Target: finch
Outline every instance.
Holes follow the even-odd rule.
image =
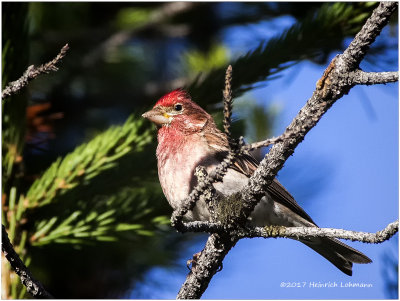
[[[212,116],[194,102],[186,91],[177,89],[160,98],[152,109],[141,116],[156,124],[158,131],[158,144],[156,152],[159,179],[164,195],[175,211],[188,196],[197,183],[197,178],[194,174],[197,166],[204,166],[209,175],[228,154],[229,146],[227,136],[217,128]],[[265,195],[257,205],[249,218],[249,223],[254,226],[264,226],[273,225],[289,227],[317,227],[313,220],[298,204],[293,197],[275,178],[266,190]],[[351,276],[353,262],[362,264],[373,262],[367,256],[336,239],[326,238],[313,238],[307,239],[299,238],[300,241],[324,257],[344,273]],[[256,169],[259,163],[251,155],[240,155],[228,170],[222,180],[213,184],[218,195],[222,197],[220,202],[239,191],[247,184],[249,178]],[[200,199],[193,210],[184,215],[187,221],[210,221],[210,213],[204,200]]]

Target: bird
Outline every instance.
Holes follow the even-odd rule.
[[[158,174],[159,179],[164,195],[173,209],[177,210],[188,196],[197,183],[195,172],[196,166],[203,166],[209,174],[216,168],[229,152],[229,144],[227,135],[218,129],[211,115],[193,101],[187,91],[181,88],[172,91],[160,98],[156,103],[153,108],[142,115],[157,126],[157,137],[158,143],[156,151]],[[248,218],[250,225],[263,227],[272,225],[290,227],[318,227],[312,219],[300,206],[276,178],[266,189],[265,194]],[[300,241],[324,257],[344,273],[351,276],[353,263],[361,264],[372,263],[371,259],[361,252],[334,238],[299,238]],[[248,183],[249,178],[257,168],[260,163],[250,154],[240,154],[229,168],[221,181],[213,183],[216,193],[221,197],[220,202],[239,191]],[[211,214],[205,201],[200,199],[192,211],[187,212],[184,217],[186,221],[211,221]]]

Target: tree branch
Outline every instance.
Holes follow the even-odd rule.
[[[232,76],[232,67],[233,66],[229,65],[226,71],[225,80],[225,88],[223,92],[224,106],[224,121],[223,119],[224,130],[230,142],[231,138],[231,127],[232,105],[233,101],[232,96],[232,90],[231,86]]]
[[[53,299],[54,297],[45,290],[43,286],[38,280],[34,279],[30,272],[18,255],[15,251],[9,239],[4,225],[2,225],[2,251],[9,262],[11,266],[15,272],[20,278],[22,283],[27,289],[27,290],[32,296],[36,298],[40,298]]]
[[[357,69],[360,63],[363,59],[369,49],[370,45],[374,42],[376,38],[389,21],[391,14],[396,10],[398,6],[398,2],[391,2],[381,2],[378,7],[374,11],[372,15],[368,18],[365,24],[347,48],[342,55],[342,59],[344,63],[342,68],[348,69],[345,71],[352,71]]]
[[[293,138],[295,137],[295,133],[290,132],[288,133],[285,132],[285,133],[280,136],[276,137],[277,138],[272,138],[257,142],[246,145],[243,146],[242,150],[245,151],[251,151],[259,148],[266,147],[270,145],[275,144],[279,142],[282,142],[288,139]]]
[[[217,234],[210,235],[204,248],[196,261],[196,265],[191,270],[180,290],[177,296],[177,299],[199,299],[204,291],[207,289],[209,282],[204,280],[210,279],[219,271],[222,266],[223,259],[230,250],[236,243],[238,239],[232,239],[230,236]]]
[[[352,71],[356,71],[361,61],[364,57],[370,45],[380,33],[383,27],[388,23],[390,15],[397,7],[397,2],[382,2],[374,11],[363,27],[343,54],[334,58],[317,84],[316,90],[308,101],[285,131],[283,135],[289,138],[275,144],[249,180],[249,184],[242,190],[243,207],[242,214],[230,222],[244,225],[249,215],[260,200],[265,194],[265,190],[272,181],[285,162],[305,136],[318,122],[330,107],[353,87],[355,83],[350,83],[344,79],[342,75]],[[221,265],[225,256],[238,240],[233,236],[228,237],[218,234],[212,234],[208,240],[196,263],[196,267],[189,273],[177,296],[178,299],[200,298],[207,287],[211,279]]]
[[[250,238],[257,237],[262,237],[266,238],[273,237],[282,237],[298,239],[301,238],[313,238],[317,237],[332,238],[336,238],[367,243],[381,243],[389,239],[398,232],[399,224],[398,220],[392,223],[391,223],[384,229],[375,233],[361,232],[330,228],[306,227],[287,227],[277,226],[259,227],[238,233],[238,236]]]
[[[39,75],[44,73],[48,73],[52,71],[57,71],[58,69],[57,65],[66,54],[69,48],[68,43],[62,47],[59,53],[54,59],[49,62],[42,65],[36,68],[34,65],[29,66],[22,76],[19,79],[8,84],[2,92],[2,100],[16,93],[28,84],[28,82],[34,79]]]
[[[352,84],[357,85],[363,85],[384,84],[398,81],[398,72],[365,72],[361,70],[356,70],[358,71],[351,72],[349,73],[349,77],[351,80]]]
[[[228,234],[237,238],[252,238],[256,237],[271,238],[271,237],[275,238],[279,237],[286,238],[293,238],[297,239],[302,238],[306,239],[319,237],[336,238],[367,243],[381,243],[389,239],[398,232],[399,226],[399,220],[391,223],[384,229],[375,233],[362,232],[331,228],[307,227],[291,227],[277,226],[255,227],[250,227],[235,229]],[[194,232],[223,233],[227,231],[220,222],[215,223],[195,221],[187,223],[185,225],[187,231]]]

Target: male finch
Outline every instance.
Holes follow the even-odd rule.
[[[200,165],[205,167],[209,174],[222,161],[228,152],[228,141],[226,135],[218,129],[212,117],[192,100],[184,90],[179,89],[173,91],[159,99],[153,109],[141,115],[157,125],[158,129],[158,142],[157,153],[159,178],[164,194],[175,211],[188,196],[198,181],[194,174],[195,168]],[[254,226],[278,225],[290,227],[318,227],[311,218],[297,203],[292,196],[275,178],[272,183],[267,189],[265,195],[249,217],[249,222]],[[367,256],[336,239],[324,238],[298,239],[323,256],[343,272],[348,275],[352,275],[352,263],[370,263],[371,261]],[[258,163],[254,158],[248,155],[241,155],[228,170],[222,181],[213,184],[218,194],[222,196],[228,196],[237,192],[247,183],[249,178],[257,167]],[[186,219],[192,221],[210,221],[210,215],[206,203],[200,199],[193,210],[184,215]]]

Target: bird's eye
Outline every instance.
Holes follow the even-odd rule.
[[[182,104],[175,104],[174,109],[176,111],[181,111],[183,107]]]

